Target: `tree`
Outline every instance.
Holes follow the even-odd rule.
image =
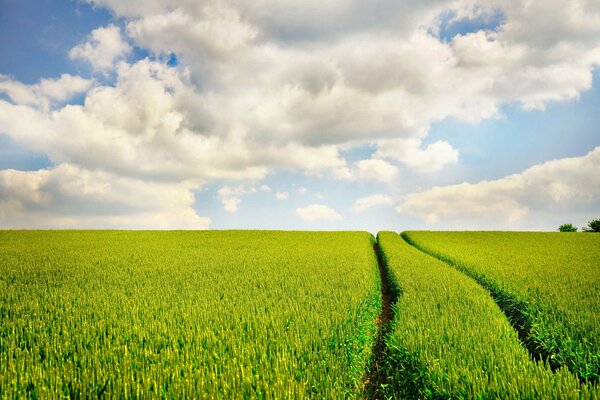
[[[589,221],[587,226],[582,228],[583,231],[588,232],[600,232],[600,219],[594,219],[590,221]]]
[[[567,223],[569,224],[563,224],[559,226],[558,231],[563,232],[576,232],[577,230],[577,226],[576,228],[573,224]]]

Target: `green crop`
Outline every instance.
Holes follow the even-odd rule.
[[[466,275],[407,244],[399,235],[389,232],[379,232],[378,241],[388,268],[394,277],[399,294],[395,309],[394,323],[388,340],[388,373],[390,377],[388,386],[389,396],[412,398],[467,398],[471,399],[508,398],[521,399],[544,398],[565,399],[598,398],[598,391],[586,385],[580,387],[580,381],[565,368],[552,372],[547,364],[531,360],[527,351],[522,347],[517,334],[501,311],[486,291]]]
[[[381,306],[376,260],[372,250],[373,236],[367,233],[329,233],[234,231],[228,232],[0,231],[0,397],[96,397],[257,398],[341,398],[359,396],[376,329],[375,320]]]
[[[395,303],[392,324],[376,325],[382,302],[372,235],[362,232],[279,232],[257,231],[185,232],[62,231],[0,231],[0,398],[28,397],[295,398],[342,398],[386,395],[413,398],[550,398],[584,399],[600,397],[598,386],[587,381],[597,378],[599,289],[598,258],[600,236],[579,234],[461,233],[408,232],[402,235],[412,244],[446,261],[442,262],[409,245],[395,233],[379,233],[379,246],[388,265],[382,268],[387,290]],[[518,333],[533,355],[543,359],[535,362],[518,337]],[[581,381],[564,366],[579,373]]]
[[[584,234],[505,232],[407,232],[405,237],[419,248],[454,265],[472,277],[489,290],[520,332],[531,353],[546,360],[555,368],[566,366],[584,381],[598,382],[600,374],[600,236]]]

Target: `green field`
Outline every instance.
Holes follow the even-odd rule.
[[[379,232],[378,241],[389,269],[394,277],[400,293],[395,310],[395,320],[388,341],[392,378],[389,394],[396,397],[415,398],[541,398],[568,399],[587,398],[599,393],[590,393],[587,386],[580,387],[579,380],[565,369],[553,373],[547,364],[533,362],[504,315],[486,291],[466,275],[407,244],[397,233]]]
[[[491,232],[408,232],[404,235],[418,247],[440,258],[448,261],[492,291],[522,332],[529,348],[550,362],[553,367],[565,366],[582,378],[597,381],[600,377],[600,235],[584,234]]]
[[[372,247],[373,236],[367,233],[227,232],[2,232],[0,238],[0,397],[36,396],[43,398],[62,396],[95,397],[103,393],[118,397],[289,398],[315,397],[343,399],[361,391],[362,380],[376,330],[375,320],[380,308],[378,275]]]
[[[175,398],[506,398],[600,399],[598,382],[600,327],[600,235],[586,234],[479,232],[381,232],[377,239],[365,232],[189,231],[0,231],[0,398],[110,397]],[[382,258],[378,266],[374,243]]]

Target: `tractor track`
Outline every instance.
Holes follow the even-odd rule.
[[[377,324],[378,328],[376,337],[373,345],[371,359],[368,371],[364,376],[365,388],[364,393],[366,399],[385,399],[384,392],[388,379],[387,367],[389,363],[388,358],[388,354],[387,339],[391,331],[394,314],[393,306],[396,302],[398,298],[398,290],[392,279],[389,271],[382,251],[377,242],[374,242],[373,249],[376,255],[380,277],[381,287],[382,306],[380,314],[377,319]]]

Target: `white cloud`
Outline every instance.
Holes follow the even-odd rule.
[[[375,157],[387,158],[396,160],[417,171],[427,173],[438,172],[448,165],[458,163],[459,152],[445,141],[437,141],[428,145],[425,149],[420,149],[421,143],[419,139],[392,139],[390,140],[383,140],[379,142],[379,150],[376,152]]]
[[[232,213],[237,212],[242,201],[242,197],[251,194],[255,194],[261,192],[270,192],[272,189],[267,185],[263,184],[258,187],[254,186],[247,187],[243,185],[240,185],[232,187],[227,185],[221,187],[217,192],[217,194],[223,206],[225,211]]]
[[[535,0],[525,8],[521,2],[505,0],[480,1],[470,0],[424,2],[407,4],[389,0],[376,3],[325,1],[317,4],[267,0],[258,5],[247,0],[206,2],[200,6],[184,1],[153,1],[138,9],[134,0],[127,5],[111,0],[95,0],[96,4],[107,6],[129,19],[128,32],[137,44],[159,54],[175,53],[189,71],[200,92],[200,98],[212,101],[222,116],[204,119],[204,127],[226,133],[228,117],[235,116],[234,126],[241,127],[256,140],[283,148],[291,143],[315,147],[329,144],[328,169],[344,168],[337,158],[336,145],[357,146],[375,141],[382,153],[386,153],[387,139],[407,139],[396,143],[397,156],[387,156],[419,171],[432,172],[456,162],[458,153],[445,142],[438,142],[420,150],[420,143],[432,123],[450,117],[474,122],[497,115],[502,104],[517,102],[528,108],[540,108],[549,102],[570,100],[591,87],[592,70],[600,61],[598,10],[582,0],[569,3]],[[456,15],[450,22],[493,18],[497,13],[505,16],[503,25],[496,31],[481,31],[458,35],[446,43],[433,34],[447,13]],[[300,157],[293,160],[294,168],[312,169],[324,158]],[[527,28],[536,25],[536,35],[530,35]],[[555,21],[560,37],[547,21]],[[286,167],[285,160],[269,160]]]
[[[342,216],[338,212],[331,208],[325,205],[319,204],[312,204],[305,207],[299,208],[296,210],[296,214],[302,219],[308,221],[314,222],[315,221],[334,221],[341,220]]]
[[[407,195],[396,211],[417,216],[430,223],[442,222],[446,227],[451,224],[466,227],[514,227],[529,226],[543,228],[552,227],[565,218],[585,218],[600,212],[600,146],[584,156],[555,160],[531,167],[520,173],[496,180],[437,187],[421,192]]]
[[[388,183],[393,182],[398,173],[398,168],[395,166],[384,160],[378,159],[366,159],[358,161],[355,165],[348,167],[342,167],[337,169],[333,175],[339,179],[348,180],[355,180],[372,181]]]
[[[237,197],[228,197],[221,200],[224,207],[224,210],[230,213],[236,213],[238,209],[241,202],[241,199]]]
[[[396,177],[398,170],[395,166],[383,160],[375,159],[368,160],[362,160],[357,163],[357,174],[359,179],[364,180],[372,180],[386,182],[392,182]]]
[[[243,20],[239,11],[225,2],[210,1],[193,7],[193,10],[178,8],[158,14],[147,15],[143,18],[132,21],[128,24],[127,30],[129,35],[140,45],[151,50],[157,54],[174,52],[181,55],[197,69],[203,69],[204,74],[211,71],[202,67],[232,57],[236,51],[243,51],[256,37],[259,31],[256,27]]]
[[[241,202],[241,196],[246,194],[250,191],[240,185],[236,187],[224,186],[220,188],[217,192],[217,194],[220,199],[225,211],[230,213],[234,213],[238,211],[239,206]],[[252,192],[252,189],[249,190]]]
[[[275,198],[278,200],[287,200],[289,196],[289,193],[287,192],[278,192],[275,194]]]
[[[133,65],[123,64],[118,69],[116,86],[98,86],[88,94],[84,105],[70,105],[49,113],[14,104],[0,99],[0,130],[31,150],[46,154],[56,163],[68,162],[92,169],[101,168],[123,175],[175,181],[185,179],[262,179],[271,167],[299,168],[316,173],[322,169],[332,168],[343,164],[333,146],[306,147],[291,143],[280,144],[269,141],[258,141],[243,130],[217,125],[205,128],[206,121],[222,118],[214,113],[218,106],[198,96],[188,79],[176,70],[160,63],[142,60]]]
[[[27,85],[0,74],[0,93],[5,93],[15,104],[39,107],[46,111],[50,106],[67,101],[77,94],[87,92],[94,83],[90,80],[67,74],[62,74],[58,79],[41,79],[38,84]]]
[[[299,187],[297,190],[298,193],[301,194],[306,194],[308,191],[309,190],[305,187]]]
[[[361,213],[366,211],[372,207],[379,205],[386,205],[390,206],[394,204],[392,197],[382,194],[374,194],[374,195],[358,198],[354,203],[352,207],[352,211],[356,213]]]
[[[600,65],[600,8],[590,1],[532,0],[440,0],[421,2],[386,0],[374,2],[342,1],[300,2],[292,0],[211,0],[199,3],[186,0],[88,0],[96,5],[107,7],[124,20],[128,38],[114,25],[93,30],[86,42],[71,49],[70,58],[89,62],[98,70],[115,77],[115,82],[91,88],[92,82],[68,75],[31,86],[0,77],[0,131],[27,149],[47,155],[54,165],[70,164],[82,171],[100,170],[123,179],[180,184],[185,181],[205,182],[225,179],[255,182],[280,169],[300,171],[316,176],[335,176],[341,179],[395,182],[400,165],[423,172],[436,172],[458,161],[458,151],[442,140],[421,148],[431,125],[448,118],[474,122],[497,116],[505,104],[517,104],[526,109],[541,109],[551,102],[574,100],[592,85],[592,71]],[[495,13],[504,15],[497,30],[470,32],[444,41],[437,36],[443,16],[455,14],[455,21],[484,19]],[[343,151],[366,145],[376,145],[375,158],[351,164],[341,156]],[[150,51],[151,57],[131,63],[124,61],[134,45]],[[58,106],[74,94],[88,92],[82,105]],[[179,65],[173,68],[160,61],[174,52]],[[229,200],[229,210],[237,209],[239,201]]]
[[[87,41],[71,49],[69,53],[69,57],[74,60],[82,60],[92,65],[94,69],[106,72],[112,68],[116,61],[123,58],[131,52],[131,47],[122,37],[119,27],[110,24],[109,26],[93,30],[90,35]]]
[[[118,168],[130,174],[159,175],[173,179],[190,175],[208,178],[260,179],[275,168],[299,169],[317,175],[334,170],[342,178],[357,174],[339,155],[339,149],[375,143],[380,158],[397,161],[408,167],[425,172],[435,172],[457,161],[458,152],[443,141],[419,148],[431,124],[449,117],[472,121],[495,116],[502,104],[517,102],[527,108],[544,106],[547,102],[573,99],[591,86],[592,70],[600,61],[598,10],[585,3],[574,6],[558,3],[549,8],[543,0],[534,1],[526,8],[514,1],[494,0],[487,2],[460,0],[402,4],[389,0],[375,4],[327,1],[314,4],[268,0],[258,5],[245,0],[227,2],[215,0],[198,5],[185,1],[117,2],[110,0],[92,1],[126,17],[127,31],[134,43],[159,55],[175,53],[181,65],[176,69],[148,61],[119,67],[117,86],[96,88],[88,97],[84,107],[47,118],[47,131],[66,129],[54,120],[71,113],[69,129],[78,132],[77,144],[97,148],[96,135],[119,138],[109,146],[117,156]],[[432,34],[440,24],[440,15],[452,11],[460,18],[485,18],[495,9],[506,15],[504,26],[496,31],[482,31],[459,35],[447,43]],[[129,48],[115,25],[93,31],[89,42],[75,48],[71,53],[89,56],[107,68]],[[545,21],[557,20],[561,41],[542,40],[556,35]],[[82,162],[60,148],[60,159],[74,163]],[[375,174],[387,181],[393,180],[395,166],[386,166],[387,175]],[[316,15],[335,16],[340,25],[333,26]],[[524,28],[533,24],[541,31],[529,36]],[[79,132],[93,132],[82,138]]]
[[[31,171],[0,170],[0,228],[87,228],[170,229],[207,229],[211,220],[197,215],[193,208],[195,199],[192,191],[198,187],[193,182],[171,183],[150,183],[139,180],[119,177],[105,172],[84,170],[72,165],[64,164],[55,168]]]
[[[442,0],[407,4],[390,0],[373,3],[330,1],[300,4],[294,1],[266,0],[259,5],[247,0],[204,2],[201,6],[187,1],[118,2],[111,0],[94,0],[96,4],[107,6],[128,19],[128,33],[137,44],[159,54],[176,53],[207,90],[228,95],[233,104],[245,105],[254,98],[252,113],[241,117],[251,126],[272,120],[278,131],[305,141],[341,141],[409,134],[426,129],[431,122],[450,116],[474,121],[495,114],[502,103],[516,101],[527,107],[570,98],[588,87],[591,68],[598,63],[599,10],[584,0],[568,2],[540,0],[524,3],[513,0]],[[505,15],[505,24],[496,31],[480,31],[457,36],[447,44],[428,32],[439,30],[440,16],[454,12],[457,20],[485,19],[498,12]],[[529,33],[533,25],[536,34]]]

